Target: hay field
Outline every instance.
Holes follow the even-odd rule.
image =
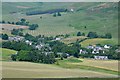
[[[61,41],[67,44],[75,42],[78,40],[81,40],[88,37],[82,36],[74,36],[72,37],[66,38],[62,40]]]
[[[104,73],[91,71],[87,70],[77,69],[68,69],[57,67],[59,66],[45,64],[41,64],[26,62],[2,62],[2,64],[3,70],[2,68],[3,73],[2,77],[5,78],[58,78],[73,77],[117,77],[116,75]]]
[[[101,60],[87,59],[83,59],[83,62],[79,63],[74,63],[76,64],[83,65],[96,67],[101,68],[107,69],[111,70],[118,71],[118,61],[116,60]]]

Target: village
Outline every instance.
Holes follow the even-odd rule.
[[[45,1],[21,2],[18,1],[14,2],[13,1],[9,2],[3,1],[1,6],[2,10],[2,20],[0,21],[0,25],[2,26],[0,34],[0,43],[1,47],[0,48],[1,54],[0,61],[2,62],[1,66],[4,67],[0,70],[2,71],[2,75],[1,75],[3,79],[26,79],[30,80],[35,78],[36,79],[61,80],[100,80],[118,80],[119,76],[118,73],[120,72],[118,68],[118,63],[120,59],[120,47],[118,33],[119,28],[118,27],[118,19],[119,7],[117,2],[80,2],[72,1],[66,2],[62,1],[44,2]]]
[[[103,46],[99,45],[90,45],[86,47],[83,49],[84,48],[79,48],[79,54],[82,55],[83,54],[84,55],[89,54],[93,54],[94,55],[93,59],[98,60],[108,60],[109,59],[108,56],[103,56],[98,54],[105,54],[105,52],[109,50],[111,47],[112,49],[112,45],[108,44],[107,44]],[[28,45],[29,45],[38,50],[42,50],[44,48],[47,50],[44,52],[46,55],[51,53],[55,53],[51,51],[53,50],[52,49],[49,45],[49,43],[45,43],[41,41],[42,42],[36,43],[32,41],[28,40],[21,36],[9,36],[8,41],[9,41],[13,42],[11,41],[19,42],[25,42],[27,46]],[[56,38],[55,38],[52,40],[50,41],[59,41],[63,38],[58,37]],[[59,55],[63,55],[64,53],[63,52],[58,52],[55,54]],[[65,53],[67,55],[65,56],[69,57],[72,56],[68,53]],[[116,52],[119,52],[118,48],[117,50],[116,48]],[[86,51],[88,50],[91,50],[91,52]],[[38,39],[43,39],[44,41],[44,38],[40,38]]]

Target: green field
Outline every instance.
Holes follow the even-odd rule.
[[[67,59],[61,60],[63,61],[59,60],[57,64],[57,61],[56,64],[43,64],[39,63],[23,62],[16,62],[18,61],[14,62],[8,62],[10,59],[10,55],[15,53],[17,52],[9,49],[5,49],[0,48],[1,49],[2,49],[3,53],[2,54],[3,60],[5,60],[6,61],[2,61],[3,73],[3,78],[28,78],[26,77],[33,78],[66,78],[66,77],[70,78],[74,77],[72,78],[83,77],[117,77],[118,65],[118,61],[116,60],[97,60],[89,59],[75,58],[71,57]],[[111,66],[112,65],[114,66]]]
[[[101,45],[110,44],[114,45],[118,44],[117,40],[111,39],[104,39],[100,38],[96,38],[94,39],[88,39],[80,43],[82,47],[86,47],[90,45],[101,44]]]
[[[0,56],[0,60],[4,60],[6,61],[11,60],[10,56],[11,58],[11,54],[14,54],[18,51],[8,49],[2,48],[0,48],[0,51],[2,51],[2,59],[1,58]]]

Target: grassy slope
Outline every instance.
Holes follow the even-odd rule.
[[[91,11],[92,7],[93,9],[97,9],[95,7],[105,3],[41,3],[43,4],[35,3],[18,3],[13,3],[12,7],[19,5],[32,7],[32,9],[23,9],[25,10],[21,11],[20,12],[24,12],[32,10],[30,11],[39,10],[46,10],[56,8],[74,8],[75,10],[82,9],[77,12],[64,14],[60,17],[55,17],[57,18],[52,17],[52,15],[43,15],[42,14],[43,18],[42,21],[39,17],[42,15],[29,16],[30,17],[23,15],[25,14],[19,14],[19,12],[17,13],[13,15],[6,13],[10,11],[6,9],[9,9],[9,5],[10,7],[12,6],[8,3],[6,4],[9,4],[7,8],[7,5],[6,7],[3,6],[4,9],[3,14],[5,10],[6,15],[3,15],[3,19],[8,20],[12,20],[14,21],[19,19],[23,17],[27,19],[32,23],[36,23],[39,24],[40,27],[35,31],[26,31],[24,32],[28,32],[34,35],[42,34],[49,35],[63,34],[68,33],[73,33],[77,31],[81,31],[86,33],[86,36],[89,31],[95,31],[100,34],[103,34],[107,32],[111,32],[114,38],[117,38],[117,29],[118,31],[117,24],[117,10],[112,7],[116,6],[118,5],[113,3],[109,3],[105,4],[110,7],[107,8],[99,9],[99,7],[97,11]],[[70,27],[67,25],[71,24],[74,27]],[[88,27],[85,30],[84,26]],[[16,8],[20,10],[22,9]],[[13,10],[17,11],[16,9]]]
[[[88,39],[80,43],[82,45],[80,46],[87,47],[89,45],[101,44],[102,45],[109,44],[113,44],[113,45],[117,44],[117,40],[111,39],[106,39],[97,38],[93,39]]]
[[[10,58],[11,54],[15,54],[16,52],[16,51],[8,49],[2,48],[0,48],[0,51],[2,51],[2,59],[0,60],[8,60],[6,61],[10,60]]]

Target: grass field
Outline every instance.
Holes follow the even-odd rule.
[[[0,48],[0,53],[2,50],[2,59],[1,59],[1,55],[0,58],[0,60],[5,60],[6,61],[7,61],[11,60],[10,56],[12,55],[10,54],[15,54],[16,52],[16,51],[8,49],[2,48]]]
[[[113,45],[118,44],[117,40],[111,39],[104,39],[100,38],[96,38],[94,39],[88,39],[80,43],[82,45],[80,46],[87,47],[89,45],[102,44],[100,45],[111,44]]]
[[[3,48],[3,50],[1,47],[0,50],[2,49],[2,56],[4,61],[2,61],[3,73],[3,78],[28,78],[26,77],[33,78],[57,78],[74,77],[72,78],[77,77],[117,77],[118,65],[118,61],[116,60],[100,60],[84,59],[80,59],[71,57],[67,59],[60,61],[58,61],[58,65],[56,64],[52,65],[54,64],[49,65],[51,64],[32,63],[28,62],[17,62],[9,61],[10,59],[10,55],[16,53],[16,51],[8,49]]]
[[[70,69],[62,68],[57,66],[45,64],[30,63],[28,62],[2,62],[3,72],[3,78],[28,78],[26,77],[31,78],[60,78],[71,77],[75,78],[73,77],[117,77],[117,75],[100,72],[97,72],[88,70],[80,69]]]

